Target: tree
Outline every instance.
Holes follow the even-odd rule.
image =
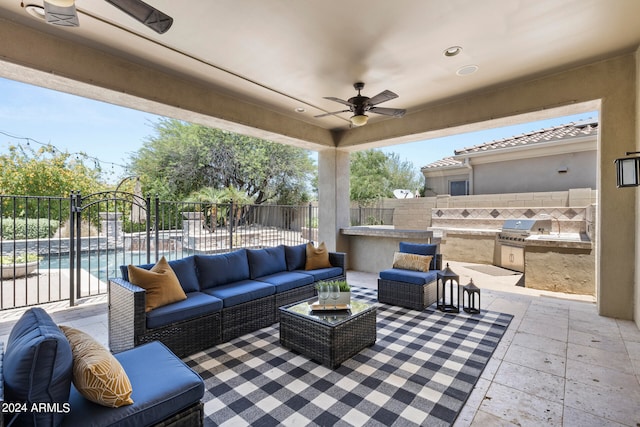
[[[411,162],[407,161],[401,161],[398,154],[394,153],[385,154],[379,150],[372,149],[370,150],[356,152],[352,154],[350,164],[350,198],[361,206],[368,206],[380,198],[393,197],[393,189],[409,189],[413,191],[420,189],[423,185]]]
[[[146,187],[146,191],[158,194],[162,197],[182,200],[203,187],[218,189],[233,188],[248,196],[257,204],[269,201],[277,203],[299,203],[307,199],[307,184],[315,168],[307,150],[229,132],[170,119],[162,119],[154,125],[156,134],[145,142],[143,146],[132,158],[132,172],[141,177]]]

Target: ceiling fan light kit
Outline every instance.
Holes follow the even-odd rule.
[[[404,109],[377,107],[377,104],[397,98],[398,95],[388,90],[383,91],[371,98],[361,95],[361,91],[364,87],[364,83],[358,82],[353,85],[358,92],[356,96],[350,98],[346,101],[339,98],[331,97],[325,97],[325,99],[331,100],[346,105],[349,109],[317,115],[315,118],[319,118],[346,112],[352,112],[353,114],[350,119],[352,126],[362,126],[368,123],[368,118],[367,112],[372,112],[377,114],[399,118],[404,116],[406,110]]]
[[[364,114],[358,114],[360,115],[355,115],[350,118],[352,125],[357,126],[362,126],[366,124],[368,120],[368,116]]]

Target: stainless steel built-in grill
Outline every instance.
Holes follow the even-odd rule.
[[[538,234],[549,233],[551,229],[551,220],[525,219],[509,219],[504,222],[501,230],[497,237],[497,243],[500,249],[500,266],[520,272],[524,272],[524,261],[525,239],[533,234]]]

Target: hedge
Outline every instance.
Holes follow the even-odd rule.
[[[60,221],[52,219],[43,218],[39,219],[30,218],[26,219],[22,218],[0,218],[0,233],[3,240],[43,239],[51,237],[59,227]]]

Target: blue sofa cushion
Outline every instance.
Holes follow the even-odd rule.
[[[406,242],[399,242],[399,251],[404,253],[408,253],[420,255],[429,255],[434,257],[430,264],[430,270],[436,270],[436,260],[435,256],[437,252],[438,245],[434,244],[425,244]]]
[[[395,281],[411,283],[419,285],[423,285],[437,280],[437,270],[433,270],[428,272],[423,272],[392,268],[380,272],[379,275],[381,279]]]
[[[343,275],[342,268],[338,267],[332,267],[328,268],[324,268],[312,270],[298,270],[294,272],[297,272],[307,274],[312,276],[315,282],[316,281],[326,280],[334,277]]]
[[[222,310],[223,304],[219,298],[200,292],[190,292],[186,294],[188,299],[160,307],[156,309],[146,313],[146,320],[147,328],[152,329],[164,326],[179,321],[188,320],[193,318],[210,314]]]
[[[250,279],[250,274],[246,248],[228,253],[215,255],[195,255],[196,264],[198,271],[200,290],[203,290],[235,282]]]
[[[306,261],[306,244],[299,244],[301,245],[289,246],[285,246],[285,255],[287,267],[287,270],[291,271],[298,270],[304,270]]]
[[[296,272],[291,272],[285,271],[257,278],[256,280],[265,282],[274,285],[277,293],[286,291],[314,283],[314,279],[312,275]]]
[[[204,290],[203,292],[216,297],[223,301],[223,307],[229,307],[237,305],[275,294],[275,286],[271,284],[264,282],[249,280],[243,280],[218,286]]]
[[[195,256],[189,256],[184,258],[176,260],[168,261],[168,263],[176,275],[179,281],[181,286],[185,293],[199,291],[199,285],[196,271]],[[120,268],[123,280],[129,281],[127,265],[122,265]],[[150,270],[155,264],[149,264],[140,265],[137,267]]]
[[[286,271],[287,269],[285,257],[285,250],[283,245],[261,249],[251,249],[247,250],[247,257],[249,265],[250,279],[255,279],[259,277],[266,276],[276,273]]]
[[[72,353],[70,345],[65,335],[42,308],[34,307],[25,312],[14,326],[8,338],[3,366],[5,393],[4,400],[8,402],[48,403],[58,403],[61,408],[69,399],[72,375]],[[27,426],[43,425],[54,426],[59,425],[65,414],[61,412],[29,412],[21,414],[14,425]]]
[[[69,400],[72,411],[65,416],[62,426],[135,426],[154,425],[200,401],[204,395],[204,384],[200,376],[191,369],[160,342],[154,341],[114,355],[126,372],[131,383],[133,404],[116,408],[108,408],[89,401],[80,395],[73,386]]]

